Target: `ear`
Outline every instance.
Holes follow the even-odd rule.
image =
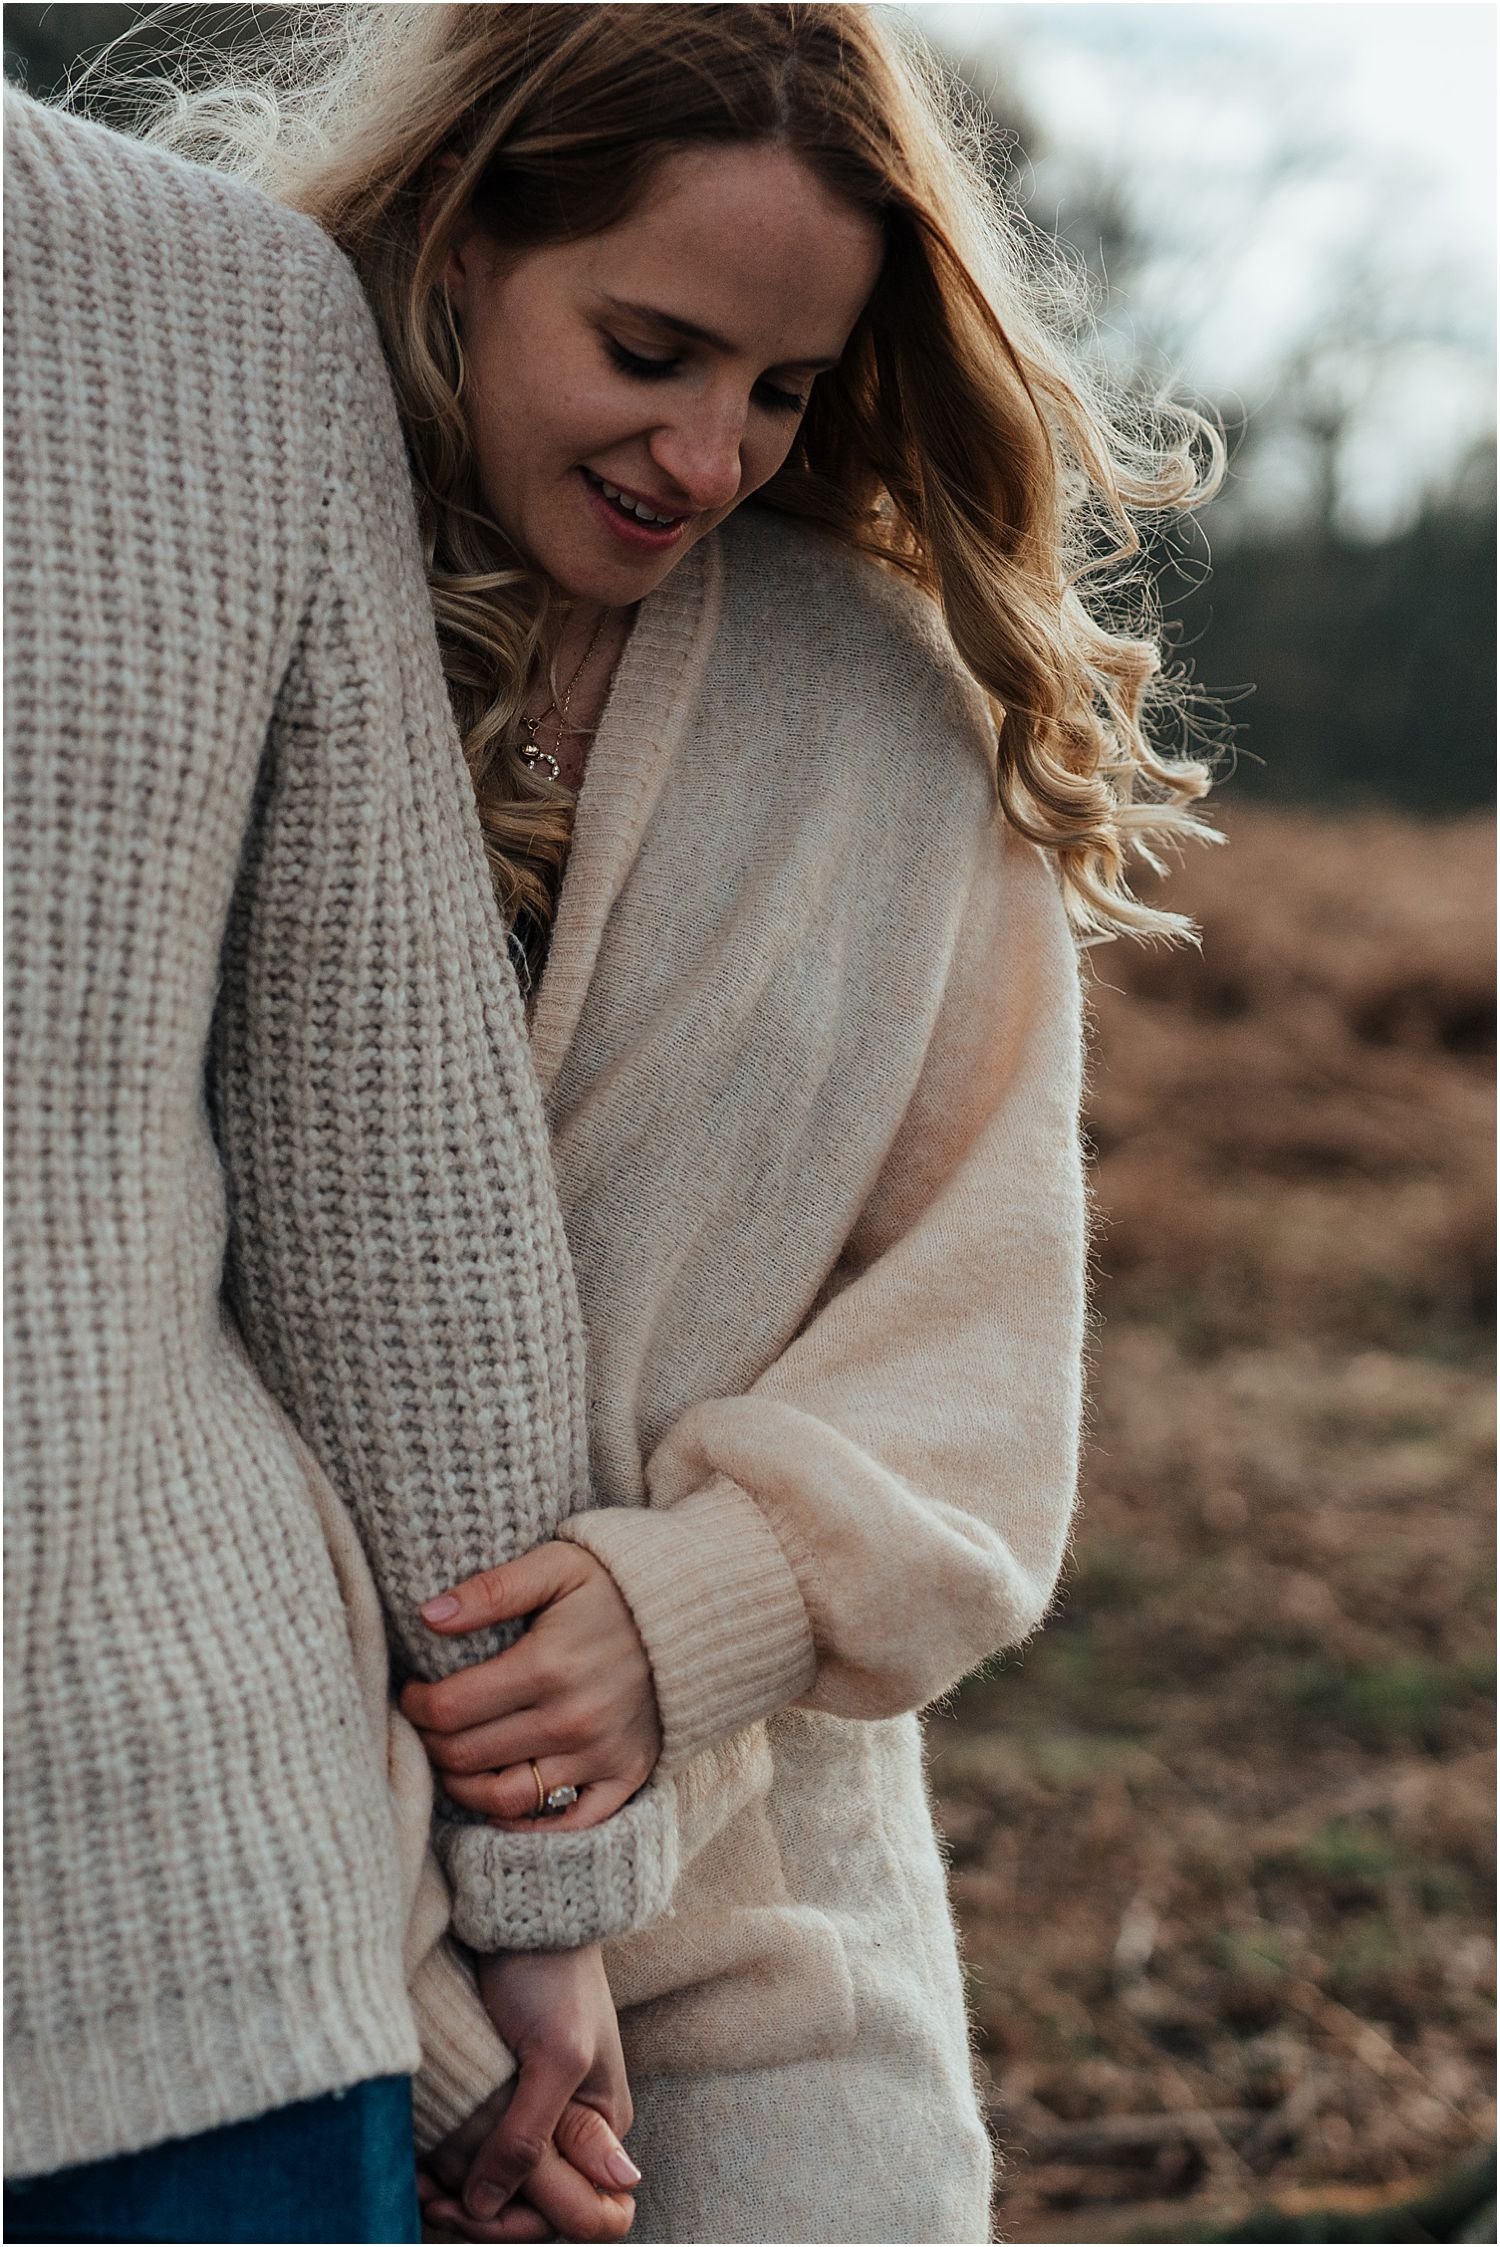
[[[460,159],[456,152],[448,151],[437,155],[426,168],[426,175],[422,187],[419,220],[419,239],[425,242],[445,191],[460,168]]]
[[[462,164],[457,153],[445,152],[434,159],[430,166],[422,193],[418,219],[418,244],[425,245],[447,191]],[[444,279],[450,294],[456,302],[462,289],[464,277],[464,253],[472,237],[472,229],[462,223],[454,238],[445,266]]]

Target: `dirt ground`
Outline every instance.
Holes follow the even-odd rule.
[[[1090,953],[1095,1040],[1089,1123],[1099,1224],[1092,1434],[1074,1552],[1055,1617],[1027,1650],[967,1684],[930,1725],[932,1764],[1006,2179],[1000,2229],[1015,2242],[1213,2238],[1259,2207],[1360,2206],[1409,2198],[1493,2133],[1493,824],[1240,811],[1223,815],[1229,848],[1191,852],[1169,890],[1204,926],[1203,953],[1113,945]]]

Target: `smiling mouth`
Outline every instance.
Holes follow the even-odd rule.
[[[633,498],[611,482],[585,466],[582,472],[589,485],[602,496],[622,519],[632,524],[659,531],[674,529],[687,519],[684,514],[666,514],[652,508],[644,501]]]

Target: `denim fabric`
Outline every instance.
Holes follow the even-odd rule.
[[[421,2234],[416,2194],[410,2080],[403,2076],[372,2081],[196,2136],[5,2186],[4,2238],[10,2242],[417,2242]]]

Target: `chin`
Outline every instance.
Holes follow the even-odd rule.
[[[553,569],[542,563],[546,576],[566,599],[614,608],[633,605],[652,593],[680,562],[696,541],[688,540],[668,556],[646,558],[633,562],[572,559]]]

